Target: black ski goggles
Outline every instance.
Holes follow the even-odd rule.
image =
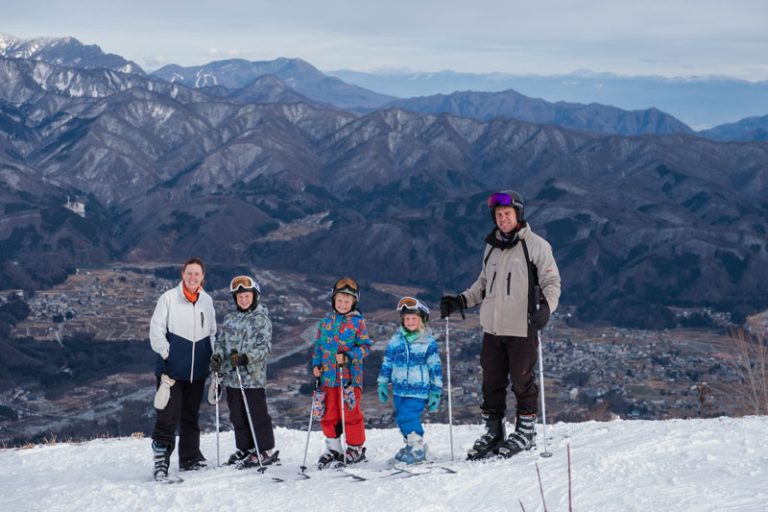
[[[508,206],[519,209],[523,207],[523,204],[511,195],[505,192],[497,192],[490,195],[487,200],[487,204],[490,209],[494,208],[498,206]]]
[[[230,284],[230,291],[234,293],[242,291],[254,291],[260,295],[260,287],[253,279],[248,276],[241,275],[233,278]]]

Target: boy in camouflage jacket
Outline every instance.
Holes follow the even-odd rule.
[[[279,452],[273,452],[275,445],[272,421],[268,412],[265,389],[266,385],[266,359],[271,350],[272,327],[266,306],[259,303],[260,288],[254,280],[247,276],[238,276],[232,280],[230,288],[238,310],[226,315],[211,360],[211,370],[222,376],[222,383],[226,388],[231,421],[235,431],[236,452],[228,459],[227,464],[236,464],[239,469],[275,462]],[[250,421],[258,443],[254,444]],[[237,369],[242,380],[242,389],[238,378]],[[243,398],[247,400],[248,409]],[[250,410],[251,418],[247,417]]]

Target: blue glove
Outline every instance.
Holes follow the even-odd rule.
[[[377,393],[378,391],[378,396],[379,400],[383,403],[385,403],[388,401],[389,393],[387,385],[387,383],[379,383]]]
[[[428,408],[429,412],[436,412],[438,409],[440,403],[442,391],[432,391],[429,393],[428,404]]]

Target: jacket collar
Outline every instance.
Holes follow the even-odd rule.
[[[529,230],[527,223],[523,223],[523,225],[518,229],[514,231],[508,236],[504,236],[498,228],[494,227],[491,231],[485,238],[485,242],[495,248],[503,250],[512,248],[518,243],[520,239],[525,237]]]

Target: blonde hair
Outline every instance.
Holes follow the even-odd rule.
[[[410,331],[413,332],[422,332],[426,330],[426,325],[424,321],[422,316],[418,313],[406,313],[402,315],[401,316],[401,324],[404,328],[405,327],[404,322],[404,317],[407,315],[414,315],[418,317],[419,323],[419,325],[415,331]]]

